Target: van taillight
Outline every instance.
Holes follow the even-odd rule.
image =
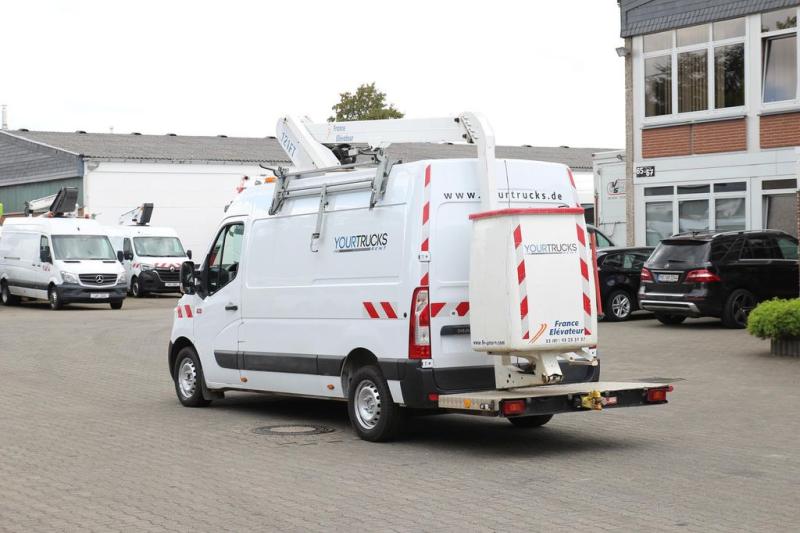
[[[417,287],[413,293],[410,319],[409,350],[408,355],[409,359],[427,359],[431,358],[430,328],[430,315],[429,292],[427,287]]]
[[[717,282],[721,281],[717,275],[710,271],[706,269],[699,269],[690,271],[686,275],[685,281],[688,282],[704,283],[711,282]]]
[[[643,282],[653,282],[653,276],[650,270],[646,268],[642,268],[640,276],[640,281]]]

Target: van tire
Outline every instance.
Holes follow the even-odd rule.
[[[735,329],[741,329],[746,327],[748,317],[750,311],[755,306],[756,298],[751,292],[744,289],[735,289],[727,298],[723,309],[722,318],[722,322],[725,327]]]
[[[20,301],[19,296],[11,294],[6,281],[4,279],[0,284],[0,298],[2,301],[3,305],[10,306],[17,305]]]
[[[139,282],[138,277],[134,276],[131,281],[131,295],[135,297],[140,298],[145,297],[146,293],[142,291]]]
[[[123,306],[123,301],[121,300],[119,301],[114,301],[110,302],[110,308],[114,310],[118,310],[122,308]]]
[[[511,424],[518,428],[534,428],[543,426],[551,420],[554,415],[550,414],[548,415],[537,415],[521,416],[509,417],[508,420]]]
[[[619,289],[610,293],[604,305],[604,319],[610,321],[624,321],[629,319],[634,309],[635,303],[629,292],[625,290]]]
[[[204,378],[199,358],[194,349],[190,346],[186,346],[179,351],[175,361],[175,366],[173,370],[173,379],[177,396],[181,404],[186,407],[204,407],[210,404],[211,400],[204,399],[202,390]]]
[[[51,310],[58,310],[62,309],[64,305],[62,299],[57,290],[56,287],[51,285],[48,290],[48,302]]]
[[[380,442],[392,440],[399,434],[405,414],[404,410],[393,401],[388,385],[377,366],[370,365],[359,368],[353,375],[349,385],[348,404],[348,414],[352,425],[357,434],[361,439],[374,442]]]
[[[687,317],[683,315],[666,314],[656,313],[655,316],[657,320],[663,324],[668,325],[677,325],[683,323]]]

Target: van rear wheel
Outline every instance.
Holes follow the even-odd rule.
[[[20,300],[18,296],[11,294],[6,281],[0,282],[0,298],[2,301],[3,305],[9,306],[18,304]]]
[[[541,415],[519,416],[507,418],[509,422],[516,427],[521,428],[533,428],[542,426],[549,422],[553,417],[552,413],[548,415]]]
[[[377,367],[373,366],[365,366],[356,371],[349,385],[348,404],[348,412],[351,423],[359,437],[365,440],[374,442],[387,441],[396,437],[400,430],[405,412],[398,405],[394,403],[386,381]]]

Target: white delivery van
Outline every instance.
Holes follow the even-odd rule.
[[[25,217],[27,218],[6,218],[0,240],[0,292],[3,304],[10,305],[17,304],[22,297],[49,301],[50,307],[56,310],[70,303],[109,303],[112,309],[121,309],[126,293],[126,276],[110,242],[105,228],[95,221],[82,218],[67,218]]]
[[[201,406],[231,390],[264,391],[349,401],[349,416],[358,435],[368,441],[392,438],[408,408],[504,416],[520,427],[542,426],[556,413],[667,402],[664,383],[601,383],[596,352],[595,270],[590,268],[592,251],[569,168],[560,164],[493,159],[493,143],[478,115],[463,115],[459,120],[432,124],[432,135],[441,140],[466,138],[479,144],[479,159],[434,160],[392,165],[376,152],[377,165],[340,164],[328,157],[325,127],[348,141],[378,145],[397,139],[422,140],[428,124],[423,121],[386,121],[362,122],[318,125],[283,118],[277,135],[300,171],[277,169],[278,181],[245,190],[231,203],[200,266],[187,262],[181,270],[182,297],[176,309],[169,349],[169,367],[179,400],[186,406]],[[394,136],[380,128],[401,128]]]
[[[128,212],[121,217],[121,225],[109,227],[109,234],[112,244],[117,252],[122,252],[123,264],[128,282],[128,292],[135,297],[143,297],[150,293],[172,293],[179,292],[179,272],[183,262],[191,259],[191,251],[185,251],[177,232],[173,228],[148,226],[153,204],[144,204],[130,213],[137,213],[136,217],[129,220]]]

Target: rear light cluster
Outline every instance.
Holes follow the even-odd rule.
[[[685,280],[687,282],[704,283],[713,282],[717,282],[721,281],[719,277],[715,274],[707,269],[698,269],[687,272]]]
[[[501,403],[501,411],[504,416],[524,414],[526,407],[526,403],[524,399],[517,399],[515,400],[503,400]]]
[[[673,386],[669,384],[669,386],[662,388],[649,389],[646,394],[646,401],[649,403],[662,403],[667,401],[667,393],[673,391]]]
[[[641,271],[640,277],[640,281],[646,283],[655,281],[654,280],[653,275],[651,271],[647,268],[643,268]]]
[[[431,359],[430,309],[429,293],[427,287],[418,287],[412,295],[411,318],[410,323],[408,359]]]

